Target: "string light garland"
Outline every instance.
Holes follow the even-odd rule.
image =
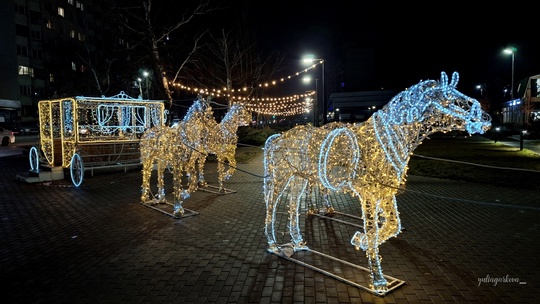
[[[347,193],[359,199],[362,211],[363,231],[357,231],[350,241],[353,246],[366,252],[371,278],[370,290],[380,296],[388,291],[388,283],[382,271],[378,246],[401,232],[401,225],[395,196],[399,187],[405,183],[408,162],[414,150],[430,134],[455,130],[482,134],[491,127],[491,118],[482,110],[479,102],[456,91],[459,75],[455,72],[450,83],[447,76],[443,71],[440,81],[431,80],[423,81],[396,96],[386,105],[365,122],[355,124],[331,123],[318,128],[308,125],[298,126],[283,133],[273,135],[267,139],[264,149],[264,160],[265,176],[263,188],[266,207],[265,230],[269,252],[289,256],[296,251],[309,249],[303,238],[299,223],[300,203],[306,200],[308,214],[330,214],[335,211],[329,200],[329,194],[333,192]],[[278,204],[286,203],[289,214],[287,227],[290,243],[278,244],[277,236],[282,234],[275,231]],[[316,206],[312,199],[318,196],[322,197],[323,206]]]
[[[315,92],[280,97],[258,98],[253,98],[243,95],[251,91],[249,88],[245,87],[238,89],[230,89],[224,88],[220,89],[216,88],[207,88],[210,86],[201,86],[199,87],[189,86],[179,83],[174,83],[170,82],[169,85],[184,90],[194,93],[206,95],[214,97],[227,97],[238,102],[247,103],[251,103],[250,110],[261,114],[265,114],[285,116],[291,116],[307,112],[303,101],[298,102],[302,98],[314,95]],[[256,87],[265,88],[276,86],[313,69],[325,61],[321,60],[308,67],[303,70],[279,79],[258,84]],[[269,110],[265,110],[265,108],[279,108],[279,106],[268,105],[264,105],[260,107],[256,106],[260,103],[273,101],[277,104],[285,102],[285,103],[289,104],[281,109],[286,109],[291,108],[291,110],[284,110],[280,112]]]
[[[308,112],[312,110],[312,97],[316,92],[311,92],[306,94],[297,95],[293,98],[281,99],[264,98],[258,99],[250,99],[248,104],[246,106],[250,111],[266,115],[273,115],[285,117],[292,116]],[[245,103],[247,100],[243,100]]]

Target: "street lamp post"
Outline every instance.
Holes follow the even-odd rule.
[[[476,87],[479,91],[480,89],[480,96],[482,99],[483,95],[483,89],[482,85],[477,85]]]
[[[512,63],[511,85],[510,93],[512,102],[514,99],[514,94],[513,96],[514,90],[514,65],[516,48],[512,47],[511,47],[504,49],[504,51],[505,54],[509,54],[511,55]]]
[[[323,118],[322,116],[323,122],[323,126],[327,121],[327,117],[326,119],[327,111],[325,93],[325,60],[323,59],[305,58],[303,61],[306,63],[313,63],[313,61],[319,61],[322,67],[322,96],[321,100],[322,102]],[[315,126],[319,127],[319,109],[318,105],[319,101],[319,98],[316,98],[316,103],[317,107],[314,107],[315,122]],[[318,90],[317,88],[316,93],[318,96]],[[316,112],[315,110],[316,108],[317,110]]]
[[[143,71],[143,75],[145,80],[145,88],[146,98],[149,99],[149,72],[147,71]]]
[[[317,94],[318,94],[318,80],[316,77],[315,82],[315,96],[313,104],[313,125],[317,127],[319,126],[318,121],[318,115],[319,109],[318,105],[319,101]],[[311,79],[308,75],[307,77],[304,77],[303,80],[304,82],[308,83],[312,80]]]
[[[138,79],[137,77],[140,94],[140,97],[138,98],[143,99],[142,83],[142,79],[139,77]]]

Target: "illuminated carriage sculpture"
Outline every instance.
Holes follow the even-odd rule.
[[[135,99],[122,92],[112,97],[87,97],[81,96],[39,101],[38,105],[40,124],[40,147],[32,147],[29,154],[30,162],[30,169],[28,177],[18,177],[28,182],[37,182],[64,178],[64,169],[69,169],[72,181],[75,186],[79,186],[83,181],[85,171],[97,169],[118,167],[124,169],[130,166],[140,165],[140,150],[139,146],[140,138],[144,131],[154,126],[160,126],[164,124],[166,112],[163,101]],[[50,167],[50,171],[42,170],[41,166]]]

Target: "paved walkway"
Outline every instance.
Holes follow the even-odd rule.
[[[269,253],[264,233],[265,207],[262,191],[262,157],[245,164],[238,164],[239,171],[225,184],[236,193],[223,195],[198,191],[183,205],[199,215],[176,219],[139,204],[141,177],[140,170],[100,173],[87,177],[81,187],[75,189],[68,180],[29,184],[17,181],[14,176],[28,169],[28,159],[21,156],[0,157],[0,297],[3,303],[540,303],[540,275],[539,271],[540,192],[412,176],[408,176],[405,190],[397,196],[404,232],[380,246],[384,274],[403,280],[405,284],[381,298],[343,281]],[[364,252],[354,250],[349,242],[353,233],[360,228],[327,219],[316,217],[301,219],[304,235],[311,249],[366,267]],[[334,262],[321,260],[302,252],[292,256],[323,264],[339,274],[359,281],[366,280],[364,274]],[[359,215],[360,205],[346,196],[335,197],[336,210]],[[211,173],[216,163],[208,163],[206,172]],[[215,176],[208,174],[207,181],[215,181]]]

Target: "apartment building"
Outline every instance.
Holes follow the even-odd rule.
[[[96,96],[99,92],[90,75],[92,62],[101,57],[119,41],[114,41],[114,32],[104,17],[105,13],[112,2],[100,0],[1,0],[0,5],[0,46],[0,100],[5,100],[5,106],[0,103],[0,122],[8,123],[14,120],[37,120],[37,104],[39,100],[65,96],[83,95]],[[13,117],[14,108],[17,112],[17,117]]]

